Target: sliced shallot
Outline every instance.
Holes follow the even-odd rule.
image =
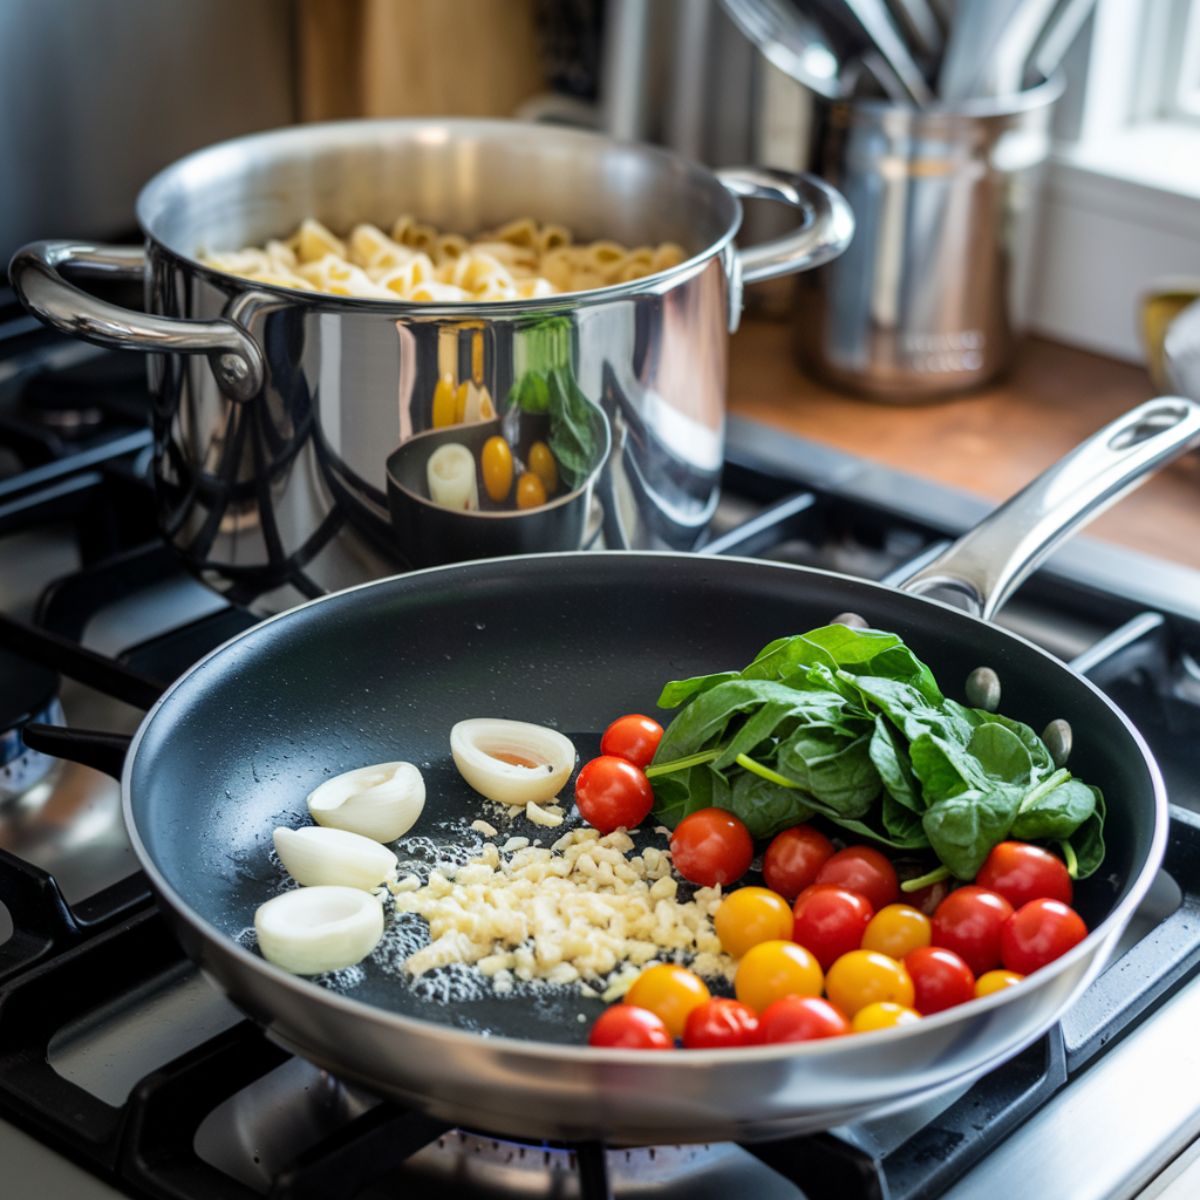
[[[559,732],[537,724],[501,719],[477,718],[459,722],[452,727],[450,739],[452,755],[460,773],[472,788],[490,800],[524,808],[529,802],[543,802],[554,798],[566,782],[574,766],[576,753],[572,742]]]
[[[273,838],[275,849],[284,867],[296,882],[305,886],[328,885],[352,887],[369,891],[383,883],[396,869],[398,860],[395,854],[377,841],[359,834],[337,828],[316,825],[293,829],[281,827],[274,831]]]
[[[371,953],[383,934],[383,912],[379,900],[368,892],[352,887],[314,886],[285,892],[260,905],[255,914],[255,927],[260,951],[267,960],[294,974],[316,975],[354,965]]]
[[[475,459],[469,449],[460,443],[447,443],[438,447],[429,457],[426,469],[430,499],[437,505],[459,511],[473,511],[479,509],[479,501]]]
[[[360,768],[344,773],[324,782],[308,796],[308,809],[318,824],[359,834],[378,842],[394,841],[412,828],[422,811],[425,798],[424,781],[418,769],[409,762],[389,762]]]

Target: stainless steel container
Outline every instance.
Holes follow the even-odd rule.
[[[715,507],[722,462],[727,335],[739,318],[743,284],[797,271],[836,257],[850,241],[854,222],[841,196],[815,178],[749,169],[713,174],[664,150],[616,142],[595,134],[501,121],[389,120],[302,126],[222,143],[182,159],[151,181],[137,201],[145,249],[39,242],[18,251],[9,269],[13,285],[32,311],[59,328],[102,343],[152,352],[157,491],[161,528],[201,577],[234,599],[265,612],[416,564],[522,549],[696,547]],[[366,220],[386,227],[405,211],[452,230],[475,231],[523,215],[567,225],[583,238],[609,237],[631,245],[675,240],[688,252],[681,266],[630,283],[533,301],[438,305],[340,298],[254,284],[202,266],[200,254],[264,243],[312,215],[339,231]],[[593,460],[574,482],[561,518],[524,522],[517,536],[502,513],[468,514],[431,534],[421,526],[423,507],[404,500],[405,473],[387,470],[394,451],[431,427],[435,387],[446,372],[487,387],[501,409],[522,378],[523,341],[554,327],[561,389],[591,408]],[[796,207],[803,219],[797,231],[738,253],[739,195],[771,198]],[[64,274],[144,276],[149,315],[118,309],[68,284]]]
[[[1052,79],[1011,99],[971,101],[956,109],[915,110],[876,101],[815,101],[812,168],[842,191],[855,213],[858,229],[852,246],[838,261],[798,282],[797,345],[803,367],[833,385],[896,402],[910,402],[976,387],[992,379],[1010,363],[1028,288],[1039,170],[1049,148],[1049,117],[1062,83]]]

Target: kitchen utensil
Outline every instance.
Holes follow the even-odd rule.
[[[907,100],[922,109],[933,103],[934,96],[883,0],[816,0],[814,7],[825,13],[830,21],[850,20],[852,29],[861,39],[860,49],[871,48],[880,56],[903,90],[900,97],[889,87],[889,96],[893,99]]]
[[[600,1138],[622,1143],[765,1138],[828,1127],[979,1073],[1020,1049],[1052,1024],[1101,967],[1156,873],[1166,835],[1166,796],[1160,775],[1137,730],[1097,688],[1031,642],[923,594],[947,586],[973,611],[991,614],[1052,545],[1151,471],[1200,441],[1200,405],[1167,397],[1144,404],[1100,431],[910,580],[901,590],[809,568],[692,555],[574,554],[490,560],[414,573],[330,596],[261,624],[209,655],[175,683],[143,721],[125,762],[122,794],[132,843],[176,933],[207,974],[284,1044],[342,1077],[469,1127],[528,1138]],[[826,622],[847,609],[903,635],[948,686],[986,663],[1002,678],[1005,711],[1040,728],[1052,718],[1067,717],[1075,729],[1071,769],[1103,784],[1109,805],[1105,869],[1077,887],[1076,901],[1093,930],[1085,941],[1017,987],[884,1035],[728,1052],[649,1053],[592,1050],[579,1043],[601,1005],[575,996],[450,1000],[370,961],[362,981],[347,995],[285,973],[248,950],[240,936],[277,879],[267,857],[274,826],[305,822],[304,794],[332,773],[401,756],[423,765],[428,787],[420,832],[451,853],[458,828],[483,812],[448,760],[448,729],[466,716],[496,715],[554,725],[572,737],[583,758],[595,752],[600,731],[617,713],[649,707],[665,680],[744,663],[772,637]],[[54,750],[54,729],[26,730],[31,747]]]
[[[1196,300],[1181,312],[1171,323],[1166,332],[1163,345],[1163,355],[1167,376],[1182,394],[1194,399],[1200,399],[1200,300]]]
[[[918,58],[932,61],[938,59],[944,47],[945,37],[943,28],[930,0],[889,0],[889,8]]]
[[[796,302],[797,345],[803,367],[834,385],[900,403],[934,397],[987,383],[1010,363],[1029,277],[1038,168],[1049,150],[1049,113],[1062,88],[1057,77],[1008,100],[966,102],[958,107],[919,111],[871,101],[816,102],[812,126],[814,168],[844,193],[856,214],[857,234],[842,260],[801,279]]]
[[[1029,58],[1029,62],[1037,74],[1043,77],[1049,77],[1057,71],[1087,18],[1095,6],[1096,0],[1059,0],[1045,23]]]
[[[103,344],[151,352],[160,527],[199,576],[232,598],[263,612],[398,570],[408,561],[388,509],[386,464],[393,449],[432,425],[433,392],[445,373],[486,388],[501,408],[515,383],[522,342],[551,325],[560,332],[561,360],[548,364],[608,415],[614,447],[601,489],[618,511],[604,514],[605,530],[622,530],[621,546],[691,549],[700,541],[715,505],[722,459],[727,331],[737,325],[744,284],[815,266],[845,249],[854,221],[842,198],[815,178],[751,169],[713,174],[661,149],[625,144],[583,131],[502,121],[390,120],[311,125],[256,135],[199,151],[158,174],[137,201],[145,249],[42,241],[19,251],[9,268],[12,284],[30,309],[56,327]],[[434,305],[334,297],[248,282],[203,266],[199,253],[259,244],[314,216],[341,232],[365,220],[386,227],[404,211],[468,233],[524,215],[567,225],[584,238],[611,237],[630,245],[675,241],[685,246],[686,262],[655,276],[584,293],[520,302]],[[769,199],[796,209],[803,227],[742,252],[733,247],[742,214],[737,195]],[[88,295],[66,280],[67,274],[145,279],[149,314],[127,311]]]
[[[1006,97],[1018,93],[1024,85],[1027,66],[1042,32],[1059,6],[1061,0],[1021,0],[1012,10],[989,52],[974,95],[984,97]]]
[[[980,80],[997,40],[1022,0],[957,0],[937,81],[937,95],[943,104],[954,105],[977,97]]]

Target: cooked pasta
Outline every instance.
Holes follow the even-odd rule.
[[[313,218],[308,218],[286,239],[268,241],[264,247],[201,255],[203,262],[219,270],[258,282],[341,296],[436,303],[517,300],[588,290],[631,281],[676,266],[686,258],[683,249],[672,242],[629,249],[609,239],[576,244],[569,230],[559,224],[540,224],[529,218],[516,219],[471,240],[459,234],[442,232],[407,215],[399,216],[388,235],[372,224],[359,224],[343,240]]]

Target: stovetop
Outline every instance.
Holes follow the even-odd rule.
[[[523,1144],[445,1126],[349,1087],[278,1048],[199,976],[169,936],[134,868],[111,776],[122,756],[120,738],[90,744],[91,768],[23,753],[0,762],[0,938],[0,1161],[5,1161],[6,1195],[129,1195],[158,1198],[349,1196],[772,1197],[982,1200],[1023,1187],[1037,1195],[1081,1198],[1200,1194],[1190,1172],[1200,1120],[1200,696],[1200,573],[1080,538],[1049,559],[999,618],[1093,679],[1127,710],[1160,758],[1172,797],[1172,823],[1165,867],[1123,942],[1120,955],[1052,1032],[989,1075],[904,1111],[818,1136],[746,1148],[730,1145],[636,1148]],[[149,523],[149,436],[141,363],[42,332],[0,291],[0,734],[19,717],[128,734],[159,691],[205,651],[254,621],[184,575]],[[876,579],[900,579],[984,514],[984,503],[819,445],[731,420],[723,500],[706,553],[744,554],[816,565]],[[47,667],[62,674],[60,714],[47,690]]]

